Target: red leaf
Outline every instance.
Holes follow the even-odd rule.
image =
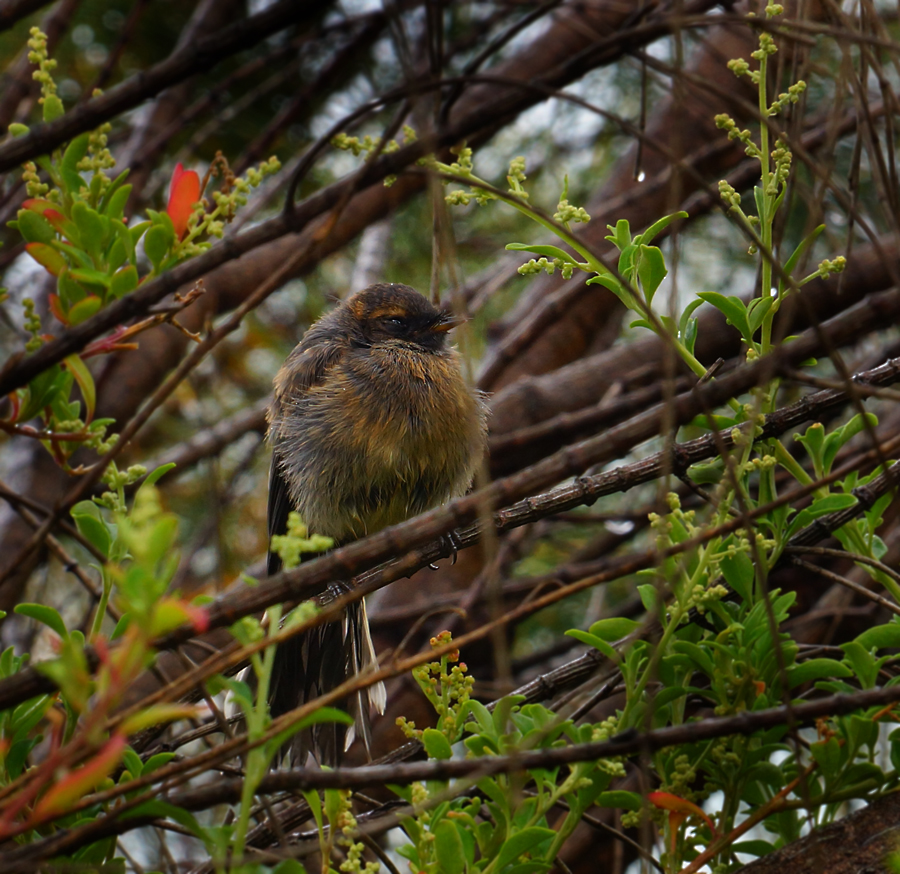
[[[93,790],[114,771],[120,760],[126,746],[126,739],[123,735],[117,734],[110,738],[96,756],[83,766],[56,783],[39,802],[35,810],[35,817],[40,820],[58,815],[64,812],[84,796]]]
[[[195,605],[187,605],[185,609],[193,625],[195,631],[199,634],[205,633],[209,629],[210,619],[209,612],[203,607]]]
[[[18,419],[21,406],[21,400],[18,391],[13,391],[7,396],[11,406],[11,414],[8,420],[12,423],[15,423]]]
[[[52,208],[48,208],[43,212],[44,217],[58,233],[68,237],[65,226],[68,222],[64,215]]]
[[[52,293],[49,296],[49,308],[52,314],[63,324],[69,326],[69,320],[67,314],[63,312],[59,295]]]
[[[28,199],[22,203],[22,207],[39,214],[43,214],[49,209],[55,210],[57,205],[47,200],[32,198],[33,199]]]
[[[652,792],[647,797],[650,802],[659,808],[688,815],[695,815],[702,818],[712,830],[713,827],[712,822],[704,811],[696,804],[673,794],[665,792]]]
[[[32,258],[40,264],[50,273],[54,276],[59,276],[59,274],[67,265],[66,261],[58,251],[45,243],[36,242],[26,244],[26,250]]]
[[[692,802],[670,793],[663,792],[648,793],[647,800],[658,808],[669,811],[670,852],[674,853],[677,837],[677,831],[683,821],[689,816],[693,815],[699,817],[706,823],[714,837],[717,833],[712,821],[700,807]]]
[[[193,211],[193,205],[200,200],[200,180],[198,174],[193,170],[185,171],[181,163],[177,163],[173,173],[171,182],[167,213],[172,221],[177,238],[181,239],[186,231],[188,219]]]

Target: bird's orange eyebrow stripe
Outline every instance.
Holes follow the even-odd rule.
[[[405,317],[407,314],[407,310],[402,307],[394,306],[386,306],[373,309],[368,315],[368,318],[372,319],[376,319],[388,317]]]

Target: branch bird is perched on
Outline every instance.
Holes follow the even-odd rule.
[[[405,520],[465,492],[485,451],[486,413],[482,397],[468,388],[462,376],[459,359],[446,336],[456,321],[407,285],[382,283],[361,290],[312,325],[276,376],[274,397],[268,413],[269,437],[273,450],[268,503],[268,536],[285,532],[289,511],[298,511],[311,532],[333,538],[340,545]],[[343,620],[327,623],[287,640],[276,651],[271,688],[271,710],[274,718],[331,689],[376,661],[363,601],[350,605]],[[300,765],[309,746],[321,764],[335,765],[354,736],[339,725],[321,724],[292,743],[292,759]],[[368,751],[370,746],[369,704],[383,713],[386,693],[380,683],[357,695],[347,704]],[[268,573],[280,570],[280,558],[269,553]]]

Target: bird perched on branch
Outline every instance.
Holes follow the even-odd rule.
[[[268,412],[268,437],[273,449],[269,487],[268,536],[285,532],[289,511],[297,510],[311,533],[327,535],[339,546],[400,522],[464,493],[485,450],[486,412],[482,396],[465,385],[456,351],[448,343],[448,331],[458,323],[409,286],[382,282],[358,292],[313,324],[276,376],[274,397]],[[363,600],[348,606],[344,618],[299,634],[279,646],[274,661],[270,701],[273,718],[333,688],[376,661]],[[369,707],[384,712],[385,692],[381,683],[353,696],[346,706],[356,722],[348,732],[342,725],[322,724],[295,738],[291,747],[294,764],[301,764],[309,747],[321,764],[335,765],[357,730],[370,751]],[[269,552],[268,573],[280,571],[280,559]]]

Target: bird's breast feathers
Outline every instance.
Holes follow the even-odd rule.
[[[272,426],[294,502],[313,531],[335,537],[362,536],[431,508],[464,491],[470,483],[483,446],[485,426],[482,404],[465,386],[454,351],[429,354],[389,343],[354,354],[345,354],[318,383],[284,400],[291,409]]]

